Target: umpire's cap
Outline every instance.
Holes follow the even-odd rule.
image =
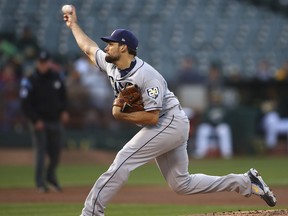
[[[50,59],[50,55],[48,51],[44,50],[40,50],[38,56],[38,60],[41,61],[46,61]]]
[[[131,32],[125,29],[116,29],[110,36],[102,37],[101,38],[103,41],[108,42],[116,42],[121,43],[126,45],[131,49],[135,51],[137,51],[138,45],[138,40],[135,35]]]

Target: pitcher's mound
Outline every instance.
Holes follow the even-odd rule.
[[[279,216],[288,215],[288,210],[286,209],[281,210],[277,209],[279,210],[264,210],[246,211],[230,212],[214,213],[202,214],[196,215],[192,215],[195,216]]]

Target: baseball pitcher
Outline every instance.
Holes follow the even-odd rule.
[[[179,194],[187,194],[207,193],[225,191],[234,191],[248,197],[252,194],[260,195],[270,206],[275,206],[276,199],[272,192],[255,169],[251,169],[245,174],[231,174],[224,176],[212,176],[201,174],[188,174],[188,156],[186,151],[189,127],[189,122],[176,96],[169,90],[166,82],[162,75],[146,62],[137,57],[138,40],[133,33],[125,29],[117,29],[109,36],[100,38],[108,44],[103,51],[98,45],[85,34],[78,24],[75,7],[71,6],[71,11],[63,14],[64,21],[71,30],[80,49],[99,67],[102,72],[107,74],[115,95],[112,111],[113,116],[118,120],[129,122],[143,127],[118,153],[112,164],[106,172],[101,175],[94,185],[86,199],[81,216],[103,216],[105,208],[112,198],[127,180],[130,172],[140,166],[154,159],[160,171],[172,190]]]

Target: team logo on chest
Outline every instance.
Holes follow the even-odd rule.
[[[149,97],[154,98],[152,99],[156,99],[157,98],[159,94],[159,90],[158,87],[152,87],[154,88],[150,88],[146,90]]]
[[[61,85],[62,84],[58,81],[55,81],[54,84],[54,88],[56,89],[60,89]]]

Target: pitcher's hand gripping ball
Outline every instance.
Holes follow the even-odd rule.
[[[72,6],[73,5],[63,5],[62,9],[62,13],[65,14],[71,14],[73,9]]]
[[[130,85],[126,87],[118,94],[118,97],[114,100],[113,105],[113,106],[117,106],[121,108],[121,112],[129,113],[138,111],[142,111],[144,110],[144,106],[140,90],[138,86],[136,85]]]

